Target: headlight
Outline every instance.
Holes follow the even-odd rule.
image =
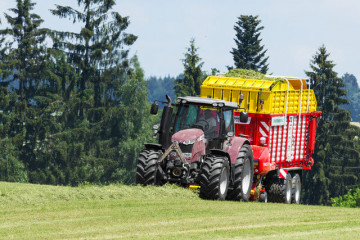
[[[157,125],[153,125],[152,131],[155,136],[158,132],[159,126]]]
[[[194,144],[195,140],[195,139],[191,140],[188,140],[183,142],[184,145],[187,145]]]

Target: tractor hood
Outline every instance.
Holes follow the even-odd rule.
[[[188,129],[182,130],[176,133],[172,136],[172,142],[177,141],[181,150],[184,155],[185,159],[189,162],[199,161],[201,156],[206,154],[205,153],[205,144],[204,133],[201,129],[197,129],[193,128],[195,129]]]
[[[184,129],[186,130],[182,130],[176,133],[172,136],[172,139],[178,142],[186,145],[195,143],[197,141],[203,141],[204,139],[204,132],[200,129]]]

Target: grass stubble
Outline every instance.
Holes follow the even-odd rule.
[[[78,187],[68,187],[0,182],[0,239],[290,239],[342,239],[347,238],[360,239],[360,209],[339,208],[320,206],[298,205],[290,205],[270,203],[217,201],[207,201],[200,199],[195,192],[172,185],[167,185],[160,187],[147,186],[149,187],[117,185],[101,186],[86,185]]]

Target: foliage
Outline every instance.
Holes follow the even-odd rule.
[[[360,188],[355,188],[357,189],[350,189],[348,192],[348,193],[343,196],[336,197],[331,199],[333,208],[334,207],[348,207],[353,208],[360,207]]]
[[[233,57],[235,68],[242,69],[249,69],[266,74],[268,70],[268,66],[267,62],[269,57],[265,57],[266,51],[268,50],[264,50],[264,45],[261,45],[260,33],[265,27],[258,25],[262,22],[258,18],[258,16],[246,15],[241,15],[238,19],[234,28],[236,32],[236,38],[234,39],[236,44],[236,48],[233,48],[230,53],[234,56]]]
[[[235,77],[249,79],[264,80],[279,81],[283,82],[285,80],[281,78],[278,78],[268,77],[264,74],[250,69],[230,69],[228,73],[225,74],[225,77]]]
[[[313,156],[315,163],[311,171],[307,172],[304,177],[305,188],[304,199],[305,203],[316,204],[330,204],[330,198],[343,195],[345,191],[360,183],[355,169],[359,164],[360,150],[354,141],[356,134],[356,130],[349,125],[350,119],[350,112],[341,108],[341,105],[348,104],[348,100],[345,99],[346,93],[344,86],[343,80],[337,76],[337,73],[333,71],[335,64],[329,58],[329,54],[324,46],[321,46],[313,58],[310,65],[312,71],[305,72],[309,77],[317,100],[318,110],[322,111],[321,117],[318,121],[318,125],[315,148],[315,152]]]
[[[200,87],[202,83],[203,79],[203,73],[201,69],[203,62],[200,62],[201,58],[199,57],[197,52],[198,48],[195,47],[195,39],[190,39],[190,46],[185,54],[185,59],[183,59],[184,71],[184,78],[179,78],[175,80],[175,84],[174,90],[177,96],[196,96],[200,95]]]

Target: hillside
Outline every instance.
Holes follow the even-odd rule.
[[[0,224],[0,239],[119,239],[123,238],[142,239],[227,239],[231,238],[252,239],[283,239],[287,238],[300,239],[316,238],[321,239],[342,239],[360,237],[360,209],[352,209],[299,205],[269,204],[253,202],[234,202],[206,201],[199,199],[195,193],[175,186],[149,187],[114,185],[101,187],[95,186],[84,186],[76,188],[0,182],[0,212],[2,220]]]

